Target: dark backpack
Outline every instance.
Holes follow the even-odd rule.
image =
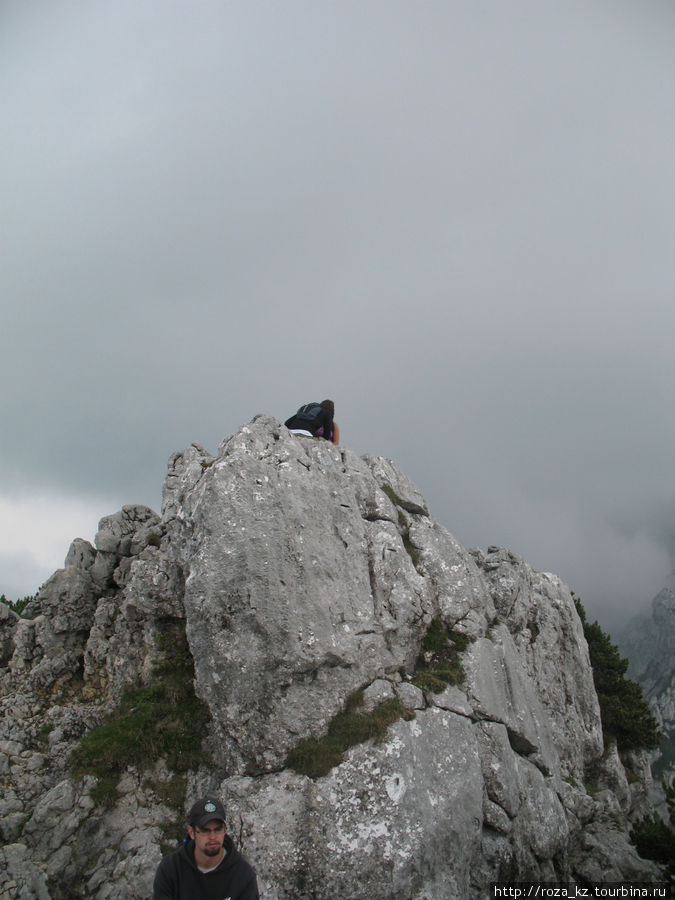
[[[295,415],[285,422],[286,427],[302,428],[305,424],[309,427],[305,430],[312,431],[323,411],[322,407],[319,403],[313,402],[304,405],[299,408]]]

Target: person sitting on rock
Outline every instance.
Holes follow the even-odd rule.
[[[316,437],[321,437],[335,444],[339,443],[339,429],[334,420],[334,401],[326,399],[320,403],[314,402],[301,406],[295,414],[285,421],[285,425],[293,433]]]
[[[226,832],[225,810],[221,801],[209,795],[198,800],[188,814],[188,838],[177,851],[163,859],[156,872],[153,888],[153,900],[221,900],[226,897],[232,900],[259,900],[259,893],[255,871],[235,847],[232,839]]]

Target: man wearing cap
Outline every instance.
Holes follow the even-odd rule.
[[[175,852],[162,860],[155,875],[152,900],[260,900],[255,871],[236,848],[230,836],[225,833],[225,810],[221,800],[211,796],[206,796],[195,803],[188,815],[188,840]]]

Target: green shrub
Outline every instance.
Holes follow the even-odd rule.
[[[99,803],[109,805],[115,801],[117,781],[130,764],[140,769],[149,767],[162,757],[166,758],[168,767],[174,772],[184,773],[209,759],[201,748],[210,720],[208,706],[194,694],[194,668],[184,632],[164,632],[158,642],[163,648],[162,657],[154,666],[152,684],[125,692],[117,708],[105,718],[101,725],[84,735],[70,757],[70,766],[75,775],[92,774],[100,780],[91,796]]]
[[[639,853],[644,858],[651,859],[666,867],[671,879],[675,877],[675,831],[662,820],[655,817],[646,817],[636,824],[631,831],[631,839]],[[669,815],[671,826],[675,826],[675,780],[669,786],[664,782],[663,786],[669,810]]]
[[[465,678],[459,655],[467,648],[469,641],[467,636],[448,628],[440,618],[435,618],[430,624],[422,643],[420,654],[412,681],[414,685],[425,691],[440,693],[449,685],[460,684]]]
[[[618,649],[597,622],[589,624],[582,603],[575,597],[574,602],[582,623],[585,637],[588,644],[594,682],[600,705],[601,717],[605,739],[614,738],[620,751],[635,749],[652,749],[659,745],[661,738],[657,723],[651,713],[639,684],[624,677],[628,666],[628,660],[621,657]]]
[[[357,691],[348,698],[344,710],[332,719],[324,736],[318,739],[311,738],[303,740],[287,756],[285,766],[312,778],[324,776],[343,761],[345,752],[351,747],[371,739],[377,742],[383,740],[389,725],[401,718],[408,720],[414,718],[414,713],[402,704],[399,698],[389,698],[369,713],[358,711],[363,703],[363,691]]]

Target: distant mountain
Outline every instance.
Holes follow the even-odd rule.
[[[618,644],[622,652],[629,660],[628,676],[640,684],[664,735],[661,748],[652,755],[652,769],[655,785],[659,787],[664,776],[668,782],[675,776],[675,571],[665,586],[652,601],[651,610],[634,617],[627,625],[618,638]]]

